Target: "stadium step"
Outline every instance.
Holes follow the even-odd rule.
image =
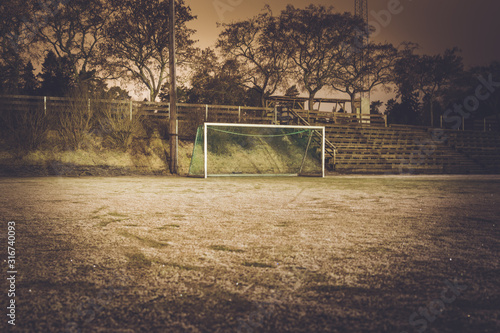
[[[402,126],[388,127],[344,126],[328,124],[326,130],[326,136],[337,148],[335,161],[330,163],[330,167],[340,172],[359,173],[396,173],[407,172],[433,174],[448,173],[452,174],[485,173],[493,173],[500,172],[500,137],[499,133],[444,131],[443,137],[447,140],[437,140],[433,136],[432,130],[420,127],[408,127]]]
[[[436,139],[432,129],[414,126],[395,125],[385,127],[355,124],[354,125],[325,123],[325,155],[327,166],[330,170],[353,173],[406,173],[443,174],[496,173],[500,172],[500,133],[490,132],[458,131],[442,130],[443,137]],[[310,126],[309,122],[299,115],[292,112],[293,117],[303,125]],[[322,136],[318,133],[314,140],[320,140]]]

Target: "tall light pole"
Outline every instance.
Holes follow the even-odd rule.
[[[178,134],[177,111],[177,102],[176,79],[176,56],[175,33],[175,0],[170,0],[169,38],[169,53],[170,75],[170,106],[169,111],[170,119],[169,126],[170,148],[170,171],[173,175],[178,173]]]
[[[368,5],[367,0],[355,0],[355,16],[362,20],[363,24],[363,31],[362,31],[358,41],[359,45],[358,60],[358,66],[363,67],[365,62],[364,56],[365,52],[365,48],[368,47],[369,30],[368,21]],[[368,90],[367,92],[368,83],[366,77],[361,76],[360,79],[360,114],[370,114],[370,95]]]
[[[367,0],[355,0],[355,15],[362,19],[367,25],[368,22],[368,7]]]

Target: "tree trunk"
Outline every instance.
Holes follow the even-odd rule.
[[[308,106],[308,110],[314,110],[314,104],[315,92],[311,92],[309,93]]]
[[[349,93],[349,94],[351,101],[351,113],[356,115],[357,111],[355,108],[355,93]]]
[[[308,103],[307,118],[307,122],[310,123],[310,116],[309,111],[315,110],[314,109],[314,100],[316,92],[314,91],[310,91],[309,94]]]
[[[434,110],[433,101],[433,97],[434,96],[430,95],[430,111],[431,123],[431,127],[434,127]]]

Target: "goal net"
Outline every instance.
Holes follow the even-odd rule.
[[[213,123],[206,123],[198,129],[194,146],[189,172],[189,176],[201,177],[216,176],[249,176],[253,175],[262,176],[324,176],[324,127],[314,126],[233,124]]]

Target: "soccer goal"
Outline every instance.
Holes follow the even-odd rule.
[[[318,126],[236,124],[221,123],[206,123],[198,128],[188,175],[197,177],[222,176],[311,176],[324,177],[325,155],[325,128]]]

